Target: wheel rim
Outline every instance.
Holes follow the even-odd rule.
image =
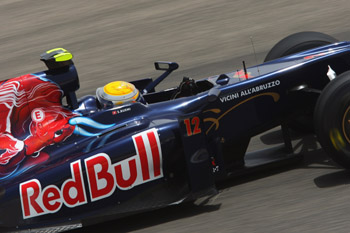
[[[345,137],[345,138],[350,145],[350,106],[349,106],[344,113],[342,121],[342,128],[343,134]]]

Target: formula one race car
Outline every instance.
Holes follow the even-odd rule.
[[[53,232],[81,226],[94,220],[112,216],[116,217],[179,203],[215,194],[215,182],[265,164],[288,160],[298,155],[294,154],[287,128],[299,130],[313,130],[313,121],[321,143],[334,159],[345,167],[350,167],[349,149],[350,145],[350,95],[348,91],[350,84],[350,42],[340,42],[324,33],[304,32],[291,35],[278,43],[268,54],[264,64],[248,68],[243,65],[243,69],[198,80],[185,77],[179,86],[161,91],[155,91],[155,87],[172,72],[178,68],[178,64],[173,62],[155,62],[155,68],[165,72],[156,79],[144,79],[131,82],[116,81],[97,89],[96,96],[87,96],[77,99],[75,92],[79,87],[79,79],[70,53],[64,49],[53,49],[41,55],[41,60],[46,63],[48,70],[2,81],[0,87],[0,231],[35,229],[49,227]],[[250,137],[282,124],[285,146],[267,154],[262,151],[246,153]]]

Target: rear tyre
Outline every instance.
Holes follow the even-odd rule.
[[[347,169],[350,169],[350,91],[350,71],[347,71],[339,76],[328,84],[322,92],[316,104],[314,115],[314,122],[316,134],[320,143],[329,156],[337,163],[341,166]]]
[[[290,35],[278,42],[269,52],[266,57],[264,61],[265,62],[272,60],[289,55],[299,52],[318,47],[333,43],[338,42],[338,40],[326,34],[318,32],[307,31],[305,32],[301,32]]]

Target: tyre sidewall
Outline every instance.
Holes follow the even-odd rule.
[[[315,121],[315,130],[319,141],[324,149],[332,159],[340,165],[346,168],[350,168],[350,122],[347,121],[350,120],[350,72],[345,72],[327,85],[319,98],[315,108],[315,113],[314,117]]]
[[[338,40],[326,34],[318,32],[307,31],[301,32],[290,35],[278,42],[269,52],[265,58],[265,62],[272,60],[289,55],[317,47],[322,46],[333,43],[338,42]]]

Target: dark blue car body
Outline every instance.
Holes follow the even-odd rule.
[[[77,101],[71,111],[78,114],[70,119],[69,124],[75,127],[74,133],[65,140],[48,145],[40,151],[49,155],[48,159],[42,162],[24,166],[22,162],[16,165],[15,170],[0,179],[0,225],[2,230],[35,228],[86,223],[93,219],[102,219],[106,216],[120,216],[179,203],[215,193],[215,182],[230,176],[230,174],[246,169],[249,165],[244,159],[250,138],[278,125],[286,125],[313,107],[319,94],[329,81],[327,73],[330,66],[338,75],[350,69],[350,42],[340,42],[288,56],[255,66],[211,77],[196,81],[197,94],[171,99],[177,88],[160,91],[150,91],[142,95],[148,104],[134,103],[107,109],[100,109],[94,96],[86,96]],[[72,63],[65,71],[54,73],[47,71],[32,74],[55,83],[68,95],[76,90],[79,84],[75,68]],[[146,79],[133,82],[138,89],[142,90],[153,81]]]

